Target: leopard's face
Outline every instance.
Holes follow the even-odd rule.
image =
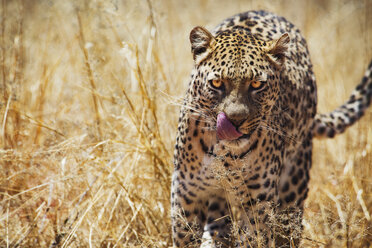
[[[249,139],[253,132],[260,126],[264,126],[279,95],[279,76],[284,57],[285,47],[289,40],[288,35],[283,35],[279,40],[267,42],[258,39],[243,29],[235,29],[219,33],[214,37],[203,28],[197,27],[192,31],[190,36],[195,62],[195,68],[192,81],[193,87],[193,94],[197,100],[199,107],[208,110],[202,112],[211,123],[212,128],[216,129],[218,134],[222,130],[225,134],[218,137],[227,145],[233,145],[245,139]],[[224,113],[222,118],[220,113]]]

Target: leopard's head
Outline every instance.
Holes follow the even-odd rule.
[[[193,71],[190,91],[195,105],[200,109],[206,117],[213,120],[218,138],[227,142],[248,139],[253,132],[261,125],[265,124],[269,115],[279,96],[280,73],[284,66],[285,56],[290,40],[288,34],[283,34],[278,40],[264,41],[259,39],[243,28],[238,27],[233,29],[220,32],[213,36],[209,31],[202,27],[195,27],[190,34],[190,40],[195,66]]]

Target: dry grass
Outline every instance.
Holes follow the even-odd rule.
[[[325,113],[343,102],[358,82],[372,55],[372,3],[368,1],[274,1],[238,1],[228,4],[224,1],[108,1],[42,1],[0,0],[0,21],[0,247],[164,247],[171,246],[169,194],[173,147],[180,103],[186,88],[192,61],[187,36],[193,26],[205,25],[210,29],[225,17],[250,9],[266,9],[285,16],[299,27],[308,40],[318,82],[319,110]],[[310,193],[306,203],[304,240],[303,247],[369,247],[372,239],[371,221],[372,207],[372,113],[370,109],[361,121],[341,136],[333,140],[316,141]]]

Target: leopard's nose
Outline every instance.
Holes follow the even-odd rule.
[[[246,110],[242,111],[237,110],[233,111],[230,111],[226,113],[227,118],[228,118],[233,125],[238,129],[244,122],[247,118],[247,112]]]
[[[249,115],[249,109],[247,105],[243,101],[236,98],[232,98],[234,99],[229,99],[225,102],[224,107],[224,111],[226,114],[226,116],[233,125],[237,128],[238,128],[242,125]]]
[[[235,113],[233,114],[227,115],[227,117],[233,125],[237,128],[238,128],[243,124],[245,119],[246,119],[246,116],[241,114],[236,113],[235,115]]]

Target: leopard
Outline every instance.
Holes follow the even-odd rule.
[[[341,133],[363,116],[371,102],[372,94],[372,60],[359,84],[345,103],[328,114],[317,113],[317,85],[307,44],[299,29],[285,18],[264,10],[256,11],[251,10],[225,19],[211,32],[201,26],[194,27],[189,36],[194,65],[179,117],[174,156],[174,168],[171,187],[171,214],[173,247],[199,247],[205,243],[205,237],[209,235],[211,247],[297,247],[301,240],[303,210],[309,189],[310,171],[312,164],[312,147],[313,138],[334,136]]]

